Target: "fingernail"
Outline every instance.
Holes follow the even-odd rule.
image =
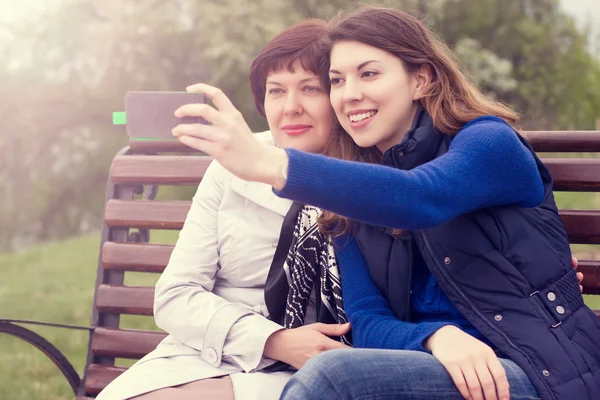
[[[175,109],[174,115],[177,117],[180,117],[181,112],[179,107],[176,111]]]

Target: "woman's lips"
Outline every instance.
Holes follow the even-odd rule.
[[[304,133],[309,129],[312,127],[309,125],[305,125],[297,124],[295,125],[287,125],[283,127],[282,126],[282,130],[288,135],[291,136],[295,136],[300,135]]]

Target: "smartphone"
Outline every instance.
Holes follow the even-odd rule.
[[[156,140],[175,139],[171,133],[172,129],[179,124],[207,123],[204,119],[197,117],[188,117],[178,118],[174,116],[174,112],[180,107],[186,104],[201,103],[205,103],[205,97],[203,93],[175,92],[140,91],[131,91],[126,93],[125,100],[126,126],[126,130],[129,137],[134,140]]]

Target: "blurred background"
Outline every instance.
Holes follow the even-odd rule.
[[[253,57],[276,33],[307,16],[329,18],[350,2],[339,0],[61,0],[0,0],[0,318],[28,318],[83,325],[89,324],[106,183],[111,159],[127,142],[124,128],[111,126],[111,113],[123,110],[124,93],[131,90],[184,90],[187,85],[202,81],[221,87],[241,110],[255,131],[266,129],[266,122],[256,114],[248,82],[248,70]],[[453,49],[481,88],[520,111],[525,130],[600,130],[600,0],[397,0],[378,2],[428,16],[428,23]],[[53,366],[28,346],[0,335],[0,399],[71,399],[68,387]],[[38,329],[71,357],[81,372],[87,346],[85,333]],[[599,208],[600,200],[595,194],[558,194],[560,205],[576,208]],[[588,248],[576,249],[587,257],[600,258]],[[188,200],[192,192],[183,190],[175,195]],[[177,236],[162,237],[163,242],[173,242]],[[131,320],[131,325],[147,324]]]

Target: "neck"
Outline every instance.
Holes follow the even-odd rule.
[[[415,116],[420,106],[415,102],[411,108],[408,116],[403,124],[399,128],[394,135],[384,141],[377,144],[376,147],[383,153],[395,145],[400,143],[406,134],[411,128],[414,123]]]

